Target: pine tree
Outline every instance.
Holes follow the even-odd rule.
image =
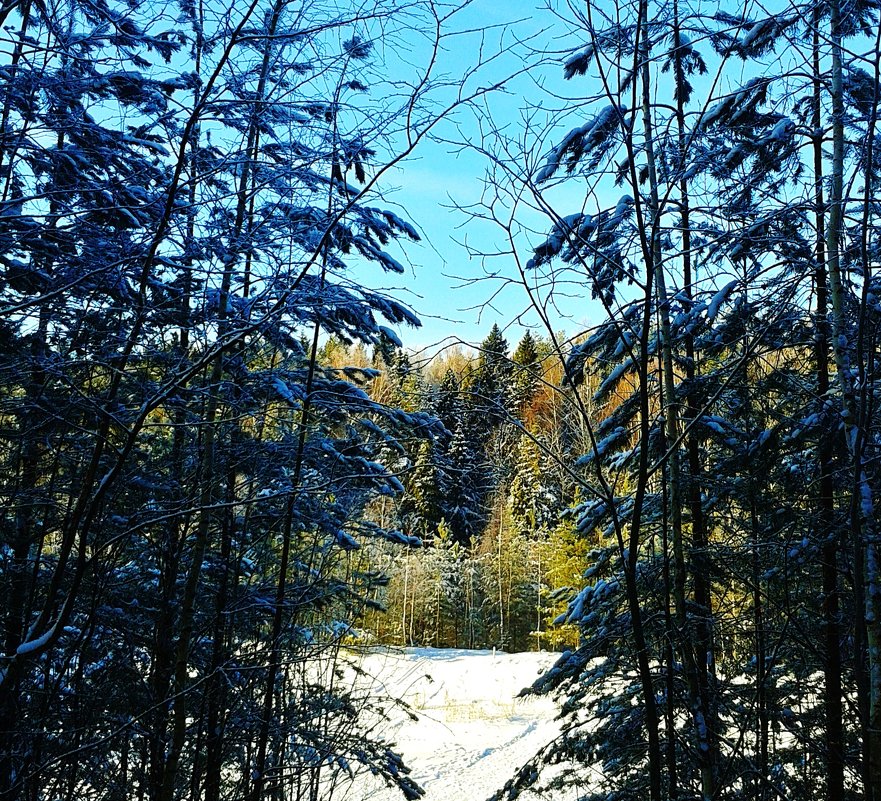
[[[573,708],[593,710],[601,728],[578,732],[576,724],[542,758],[604,762],[606,783],[590,797],[641,792],[650,798],[718,795],[840,798],[860,789],[843,764],[860,750],[860,781],[868,797],[875,797],[880,748],[875,741],[872,643],[877,616],[856,611],[872,608],[874,501],[876,478],[862,459],[874,436],[865,426],[875,393],[870,365],[873,210],[867,201],[877,180],[874,156],[878,88],[876,3],[798,5],[772,10],[721,10],[710,20],[686,2],[642,2],[580,8],[563,77],[585,79],[556,140],[506,162],[512,143],[500,135],[493,175],[506,174],[517,186],[503,188],[549,212],[549,234],[535,247],[521,280],[528,288],[570,286],[573,275],[586,276],[585,290],[602,304],[606,319],[579,338],[570,353],[557,346],[587,440],[575,465],[584,495],[573,512],[579,532],[596,546],[588,565],[588,584],[559,619],[581,628],[582,643],[536,689],[571,681]],[[557,186],[572,176],[586,179],[590,201],[556,212]],[[817,690],[812,702],[787,713],[799,693],[790,677]],[[553,294],[534,302],[551,338]],[[794,634],[791,607],[796,598],[823,615],[800,617]],[[508,786],[511,793],[534,780],[536,761]],[[841,703],[848,694],[859,699],[858,711]],[[849,382],[860,373],[860,403]],[[600,681],[617,674],[617,691]],[[805,638],[823,645],[805,653]],[[604,660],[585,669],[591,654]],[[807,67],[791,71],[790,57]],[[601,688],[588,697],[584,683]]]
[[[546,533],[557,524],[562,500],[559,495],[559,488],[553,485],[554,476],[547,461],[543,456],[548,449],[547,445],[540,441],[539,435],[527,432],[522,434],[517,444],[515,469],[509,490],[512,518],[514,523],[522,533],[528,536],[536,537]]]
[[[456,431],[457,427],[461,425],[464,419],[465,407],[459,379],[454,371],[448,368],[437,390],[437,399],[432,410],[447,429],[451,433]]]

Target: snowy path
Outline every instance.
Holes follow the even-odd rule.
[[[512,773],[558,733],[555,702],[548,698],[515,699],[518,692],[529,684],[555,660],[556,654],[542,653],[506,654],[486,651],[409,649],[368,654],[361,665],[374,678],[375,693],[401,696],[420,717],[416,723],[403,717],[395,723],[396,730],[391,734],[417,782],[426,790],[425,801],[482,801],[502,786]],[[400,795],[383,788],[366,793],[363,798],[372,801],[400,800]]]

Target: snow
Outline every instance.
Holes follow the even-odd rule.
[[[625,373],[634,366],[633,358],[629,358],[624,361],[615,366],[615,367],[603,381],[593,396],[595,401],[599,401],[606,395]]]
[[[631,214],[635,204],[634,198],[628,194],[624,194],[618,201],[615,209],[608,223],[610,227],[617,227],[626,218]]]
[[[722,305],[731,293],[737,287],[739,280],[733,280],[727,284],[714,295],[707,307],[707,319],[713,321],[717,316]]]
[[[388,327],[380,325],[378,329],[391,343],[393,345],[398,348],[402,348],[403,344],[397,334]]]
[[[767,144],[773,142],[784,142],[790,140],[797,126],[791,119],[784,117],[776,123],[770,133],[761,139],[760,144]]]
[[[578,467],[589,465],[596,458],[603,458],[610,449],[621,441],[628,434],[627,430],[622,426],[617,426],[612,432],[596,443],[594,450],[584,455],[577,459],[575,465]]]
[[[607,105],[593,118],[583,125],[572,129],[552,151],[547,155],[545,165],[535,174],[535,183],[539,184],[551,178],[560,166],[560,161],[567,152],[575,148],[576,143],[580,142],[582,151],[588,152],[600,145],[613,127],[626,113],[627,108],[623,106]]]
[[[759,37],[769,33],[776,23],[773,17],[768,19],[761,20],[751,25],[747,30],[746,34],[740,43],[745,48],[752,46]]]
[[[425,801],[449,801],[453,799],[486,799],[505,784],[515,771],[560,732],[557,703],[549,697],[516,698],[517,694],[552,666],[560,654],[546,652],[510,654],[501,652],[452,649],[410,648],[372,650],[365,653],[359,665],[372,680],[371,693],[381,697],[397,696],[407,703],[419,719],[413,722],[402,711],[385,733],[396,745],[414,779],[426,792]],[[349,801],[389,801],[402,798],[399,792],[389,788],[373,785],[353,788]]]
[[[54,634],[57,623],[49,628],[41,635],[32,639],[28,639],[17,647],[15,654],[18,656],[25,656],[33,653],[43,648],[47,645]],[[29,637],[32,635],[29,631]]]

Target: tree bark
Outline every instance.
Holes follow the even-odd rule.
[[[816,263],[814,281],[816,297],[814,352],[818,396],[820,403],[821,426],[817,452],[820,473],[818,493],[817,535],[821,543],[824,639],[825,643],[824,676],[826,801],[841,801],[844,791],[844,747],[841,660],[840,606],[838,580],[838,537],[834,525],[834,427],[826,407],[830,386],[829,355],[828,291],[826,263],[825,222],[826,211],[823,188],[822,120],[819,24],[819,11],[815,10],[813,16],[812,62],[814,71],[812,104],[813,152],[816,233],[815,256]],[[857,624],[857,662],[861,663],[862,626]],[[857,673],[858,685],[864,685],[860,669]]]

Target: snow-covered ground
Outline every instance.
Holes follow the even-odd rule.
[[[517,699],[516,695],[554,662],[557,655],[550,653],[507,654],[499,652],[438,649],[385,649],[366,653],[360,663],[372,682],[371,695],[402,698],[419,717],[414,722],[402,714],[395,715],[388,734],[412,771],[411,775],[426,791],[425,801],[482,801],[502,786],[518,768],[559,732],[559,724],[554,720],[558,705],[549,697]],[[353,801],[383,801],[401,798],[400,794],[384,788],[365,788],[347,797]]]

